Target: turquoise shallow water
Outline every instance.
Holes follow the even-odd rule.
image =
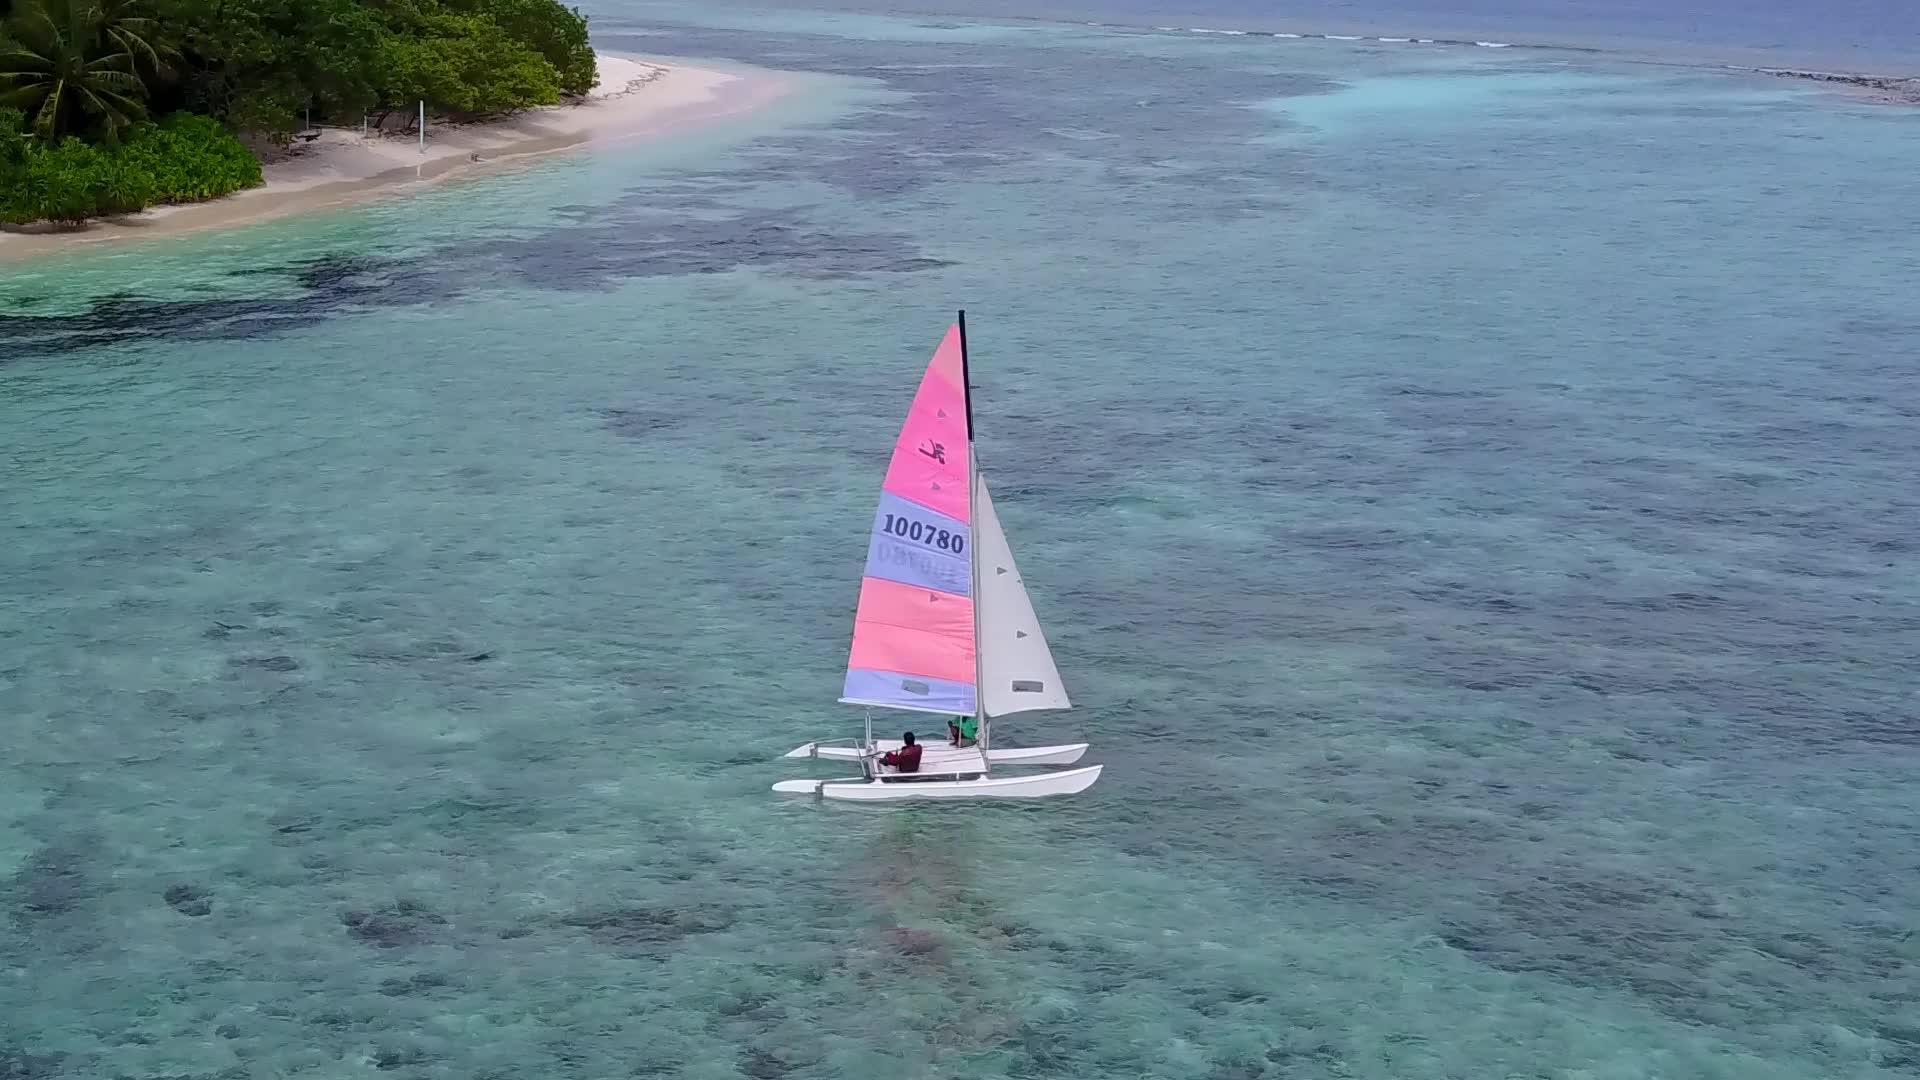
[[[1886,1078],[1920,1069],[1915,499],[1919,331],[1909,295],[1920,119],[1775,85],[1539,54],[1120,33],[1083,27],[640,6],[595,14],[603,44],[808,70],[817,95],[698,141],[608,150],[329,217],[20,267],[0,277],[0,583],[0,1077],[1249,1077]],[[1085,798],[1039,805],[838,809],[775,801],[766,785],[809,770],[774,759],[806,737],[853,734],[859,718],[834,705],[869,518],[890,436],[952,308],[970,309],[985,466],[1078,710],[1004,725],[1012,741],[1089,737],[1108,774]]]

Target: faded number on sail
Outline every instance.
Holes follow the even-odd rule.
[[[977,598],[981,613],[979,629],[979,662],[981,699],[986,715],[992,717],[1043,709],[1067,709],[1071,705],[994,508],[982,475],[976,479],[974,509],[979,548]]]
[[[963,715],[974,714],[977,704],[969,433],[960,335],[958,325],[951,327],[929,364],[894,448],[872,530],[856,615],[850,658],[841,701],[853,704]]]

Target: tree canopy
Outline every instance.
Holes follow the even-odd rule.
[[[184,56],[181,78],[160,92],[172,104],[217,118],[237,129],[273,132],[293,131],[310,107],[316,120],[353,124],[364,114],[407,109],[423,98],[431,111],[461,114],[491,114],[556,103],[563,94],[584,95],[598,78],[584,15],[553,0],[142,0],[151,4]]]
[[[23,108],[37,137],[50,140],[66,134],[89,134],[111,145],[134,122],[144,117],[148,87],[141,76],[155,76],[166,70],[161,53],[171,51],[164,43],[156,44],[158,28],[153,20],[139,13],[130,0],[30,0],[9,15],[0,34],[0,105]]]
[[[257,168],[236,167],[234,132],[287,137],[306,120],[356,126],[364,115],[411,111],[420,100],[436,115],[484,116],[550,104],[590,91],[598,76],[584,15],[556,0],[0,0],[0,111],[0,153],[0,215],[9,220],[72,220],[158,202],[202,198],[259,182]],[[171,117],[156,127],[147,116]]]

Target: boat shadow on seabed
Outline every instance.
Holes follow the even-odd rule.
[[[978,823],[956,815],[893,814],[851,861],[846,883],[850,902],[869,912],[875,928],[839,955],[832,974],[852,980],[863,998],[896,1002],[896,1009],[876,1017],[873,1031],[861,1033],[881,1042],[924,1041],[924,1047],[900,1047],[921,1060],[953,1059],[988,1051],[1021,1034],[1025,1023],[1017,1007],[1023,990],[986,975],[1003,965],[991,961],[1025,931],[1007,920],[987,889],[977,884],[977,868],[989,858],[986,837]]]

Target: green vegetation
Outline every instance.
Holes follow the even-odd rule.
[[[0,110],[0,222],[15,224],[43,221],[72,224],[101,216],[133,212],[155,204],[199,201],[228,194],[261,183],[260,162],[216,121],[180,112],[159,123],[132,123],[112,145],[94,145],[70,135],[49,144],[29,134],[19,110]]]
[[[111,145],[128,126],[145,116],[146,85],[141,76],[164,72],[160,46],[155,46],[156,23],[134,11],[128,0],[37,0],[10,15],[0,33],[0,101],[27,109],[35,136],[48,140],[70,133],[92,133]]]
[[[317,122],[357,127],[363,116],[409,115],[418,100],[438,114],[472,118],[549,104],[589,91],[598,77],[584,16],[554,0],[0,0],[0,222],[73,222],[158,204],[216,197],[261,182],[258,163],[233,136],[238,132],[285,140],[310,116]]]

